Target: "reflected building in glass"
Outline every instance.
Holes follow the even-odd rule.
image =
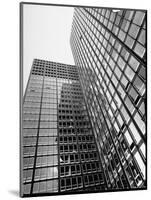
[[[146,100],[146,15],[146,11],[126,10],[117,10],[101,8],[84,8],[75,8],[72,27],[70,42],[76,66],[77,66],[80,81],[88,113],[92,127],[93,133],[95,137],[107,188],[108,190],[146,188]]]
[[[78,72],[76,66],[57,63],[43,60],[34,59],[24,97],[23,110],[23,142],[22,146],[23,154],[23,178],[22,183],[23,187],[22,194],[24,196],[47,195],[51,194],[76,192],[99,191],[107,189],[106,185],[106,180],[104,176],[102,165],[94,136],[92,130],[79,80]]]

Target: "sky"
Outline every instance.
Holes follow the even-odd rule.
[[[70,38],[71,28],[73,17],[74,8],[70,7],[49,6],[37,5],[24,5],[23,14],[23,89],[25,92],[26,85],[28,80],[31,67],[34,58],[42,59],[61,63],[74,65],[74,62],[70,46],[70,41],[69,43]]]

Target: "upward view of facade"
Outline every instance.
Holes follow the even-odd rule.
[[[126,10],[118,10],[94,8],[75,8],[74,17],[72,27],[71,40],[70,40],[75,63],[78,69],[80,80],[92,126],[99,152],[108,188],[146,188],[146,122],[146,12],[142,11]]]
[[[146,134],[147,130],[146,126],[147,114],[146,107],[147,103],[146,86],[147,57],[146,46],[146,11],[99,8],[76,7],[74,10],[73,20],[71,30],[70,43],[75,65],[71,65],[34,58],[23,100],[22,138],[21,151],[22,172],[21,183],[21,196],[25,197],[43,195],[96,192],[113,191],[137,189],[147,189],[146,164],[146,152],[147,138]]]
[[[106,184],[95,139],[91,127],[80,84],[76,66],[68,65],[35,59],[32,68],[24,98],[23,111],[23,184],[23,196],[29,196],[41,194],[62,193],[66,192],[106,190]]]

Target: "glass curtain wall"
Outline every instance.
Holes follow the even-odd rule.
[[[74,66],[51,62],[35,59],[32,68],[24,98],[23,113],[23,176],[24,196],[29,196],[41,194],[48,194],[61,192],[86,191],[97,191],[104,190],[106,187],[104,176],[95,140],[89,120],[79,80],[77,68]]]
[[[126,10],[118,10],[95,8],[75,8],[74,14],[70,41],[75,63],[78,67],[79,76],[87,107],[94,133],[97,143],[108,187],[111,189],[123,189],[146,188],[146,99],[146,11]]]

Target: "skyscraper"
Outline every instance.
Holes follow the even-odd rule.
[[[96,140],[100,158],[102,165],[104,174],[108,189],[123,189],[146,188],[146,105],[146,11],[106,9],[104,8],[75,8],[72,27],[70,42],[76,66],[77,66],[80,81],[94,135]]]
[[[76,66],[69,65],[42,60],[34,59],[24,97],[23,110],[23,125],[22,130],[23,136],[22,153],[23,169],[22,192],[21,190],[22,196],[46,195],[62,193],[94,191],[104,191],[107,187],[106,180],[103,172],[99,154],[88,115],[79,80],[78,72]]]

